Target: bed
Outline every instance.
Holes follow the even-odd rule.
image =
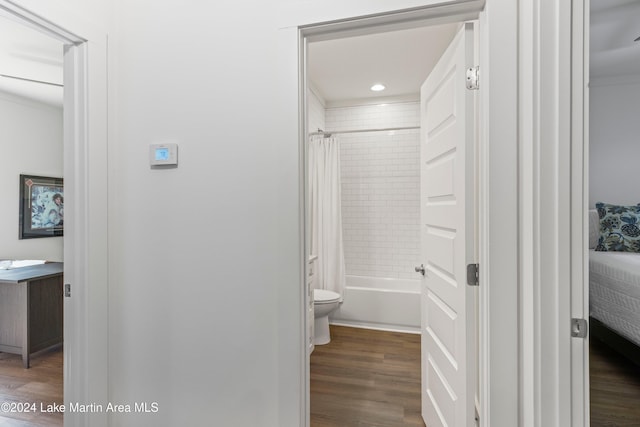
[[[589,235],[590,246],[589,257],[589,286],[591,334],[628,357],[640,366],[640,253],[631,252],[599,251],[595,250],[600,233],[599,220],[597,211],[592,209],[589,213],[590,230]]]

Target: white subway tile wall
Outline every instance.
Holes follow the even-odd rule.
[[[419,264],[420,241],[419,236],[419,181],[419,129],[411,130],[339,134],[342,188],[342,213],[346,274],[351,275],[406,279],[416,279],[414,267]],[[327,130],[348,130],[396,127],[419,126],[419,102],[332,108],[326,110],[325,117]]]

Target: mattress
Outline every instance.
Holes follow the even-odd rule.
[[[590,315],[606,325],[640,347],[640,254],[636,253],[616,252],[598,252],[589,250],[590,282],[589,290],[590,300]]]

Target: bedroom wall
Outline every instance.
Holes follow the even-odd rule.
[[[63,261],[63,237],[54,237],[19,240],[18,235],[19,191],[19,174],[26,174],[59,177],[63,177],[62,137],[62,109],[6,93],[0,91],[0,117],[2,117],[2,152],[0,156],[0,192],[3,196],[3,209],[0,209],[0,259],[8,258],[21,259],[44,259],[55,261]]]
[[[638,161],[640,157],[640,120],[638,120],[638,100],[640,100],[640,75],[630,81],[620,79],[603,82],[591,81],[590,89],[590,208],[600,201],[609,203],[634,205],[640,202],[640,192],[634,172],[638,170]]]

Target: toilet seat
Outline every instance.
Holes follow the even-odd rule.
[[[340,297],[338,293],[328,290],[320,289],[314,289],[314,303],[318,304],[322,304],[333,303],[339,301]]]

